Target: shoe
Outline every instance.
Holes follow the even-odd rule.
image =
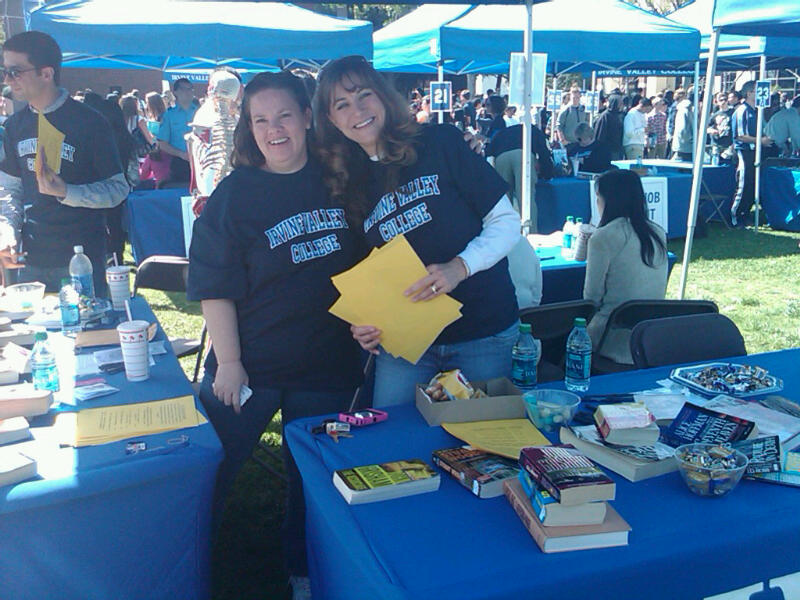
[[[289,583],[292,589],[292,600],[312,600],[311,590],[310,581],[309,577],[291,576],[289,579]]]

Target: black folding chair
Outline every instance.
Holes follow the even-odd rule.
[[[183,257],[160,255],[155,255],[149,257],[138,266],[134,281],[134,295],[140,289],[151,289],[169,292],[186,292],[188,274],[189,260]],[[197,356],[192,381],[193,383],[197,381],[207,336],[207,330],[204,322],[201,332],[200,340],[170,337],[169,340],[175,354],[179,358],[196,354]]]
[[[584,318],[588,322],[595,313],[597,308],[596,304],[588,299],[548,304],[521,310],[520,315],[520,321],[531,325],[533,336],[542,341],[542,354],[537,375],[539,381],[554,381],[563,379],[564,375],[563,369],[567,338],[572,330],[575,318]]]
[[[703,300],[630,300],[618,306],[610,315],[605,329],[597,346],[601,351],[610,331],[615,330],[631,331],[635,325],[644,320],[660,319],[683,315],[717,313],[718,309],[714,302]],[[603,374],[631,370],[635,368],[633,364],[619,363],[596,353],[592,358],[592,372],[598,374]]]
[[[633,328],[630,341],[631,352],[636,368],[648,368],[675,364],[697,362],[746,355],[746,350],[744,340],[739,330],[732,320],[718,313],[688,315],[642,321]]]

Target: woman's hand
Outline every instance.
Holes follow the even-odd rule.
[[[447,263],[428,265],[426,268],[429,274],[416,282],[404,291],[404,295],[411,298],[413,302],[428,300],[442,294],[446,294],[454,290],[460,282],[466,279],[468,274],[465,262],[461,258],[457,257]]]
[[[239,414],[241,409],[240,404],[240,392],[242,385],[247,385],[249,378],[240,360],[218,364],[216,375],[212,388],[214,393],[218,400],[229,406],[232,406],[235,413]]]
[[[380,345],[382,331],[372,326],[361,326],[351,325],[350,329],[354,338],[361,346],[365,350],[375,355],[379,354],[378,346]]]

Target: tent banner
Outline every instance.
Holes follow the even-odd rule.
[[[524,53],[510,53],[509,103],[524,108],[524,99],[523,95],[525,71],[525,58]],[[547,69],[547,53],[532,53],[531,74],[532,89],[531,93],[532,105],[537,107],[544,106],[545,102],[546,77]]]
[[[642,76],[665,77],[694,76],[694,70],[682,69],[613,69],[609,70],[601,70],[597,71],[597,77],[637,77]]]

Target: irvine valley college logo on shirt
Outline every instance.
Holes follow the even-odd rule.
[[[35,172],[35,156],[37,152],[38,142],[38,138],[30,138],[21,140],[17,144],[17,153],[20,158],[27,155],[34,155],[34,157],[27,159],[27,167],[30,172]],[[61,148],[61,159],[73,163],[76,148],[64,142]]]
[[[269,241],[271,250],[300,236],[323,231],[349,228],[345,218],[344,210],[339,208],[333,208],[301,212],[285,219],[264,232]],[[290,249],[292,262],[296,264],[326,256],[341,249],[336,233],[332,233],[319,238],[292,244]]]
[[[365,234],[377,223],[385,219],[402,207],[415,200],[426,197],[440,195],[438,184],[439,175],[426,175],[418,177],[382,196],[380,200],[369,216],[364,222],[363,226]],[[379,225],[379,233],[386,243],[396,236],[411,231],[432,220],[426,202],[422,202],[387,220]]]

